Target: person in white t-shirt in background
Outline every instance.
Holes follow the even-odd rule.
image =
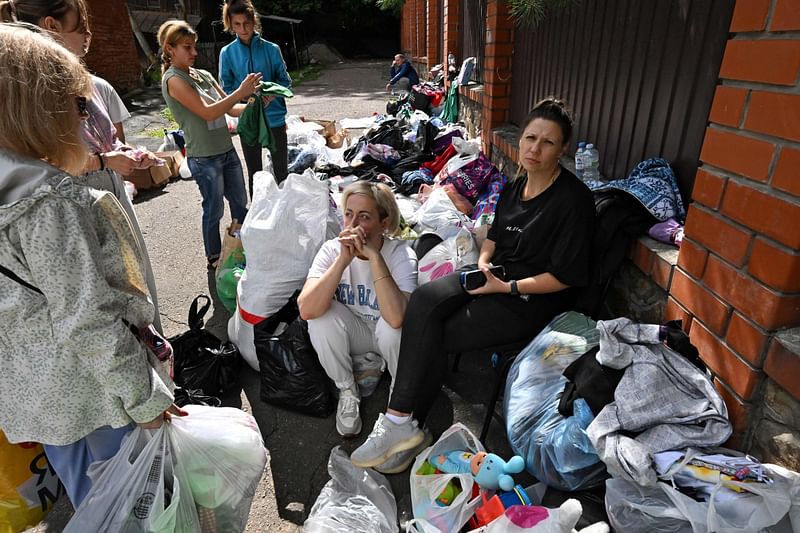
[[[92,82],[106,109],[110,118],[116,129],[116,136],[122,143],[126,142],[123,123],[132,116],[124,104],[114,87],[106,80],[92,74]]]
[[[308,321],[309,335],[323,367],[340,391],[336,420],[337,431],[344,437],[357,436],[362,426],[359,409],[360,397],[353,373],[352,355],[375,352],[383,358],[394,382],[398,358],[402,326],[408,299],[417,286],[417,257],[405,241],[392,238],[399,230],[400,214],[392,192],[386,185],[361,181],[347,186],[342,197],[345,227],[338,237],[324,243],[314,260],[298,302],[301,317]]]

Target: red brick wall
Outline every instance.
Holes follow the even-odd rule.
[[[771,378],[799,400],[800,357],[785,350],[774,337],[778,331],[800,325],[800,85],[797,80],[800,75],[800,4],[795,0],[739,0],[736,5],[711,112],[686,223],[686,231],[668,301],[666,318],[684,318],[692,340],[715,376],[715,383],[725,398],[736,431],[732,444],[748,449],[759,416],[765,378]]]
[[[141,69],[134,35],[130,26],[127,8],[124,0],[88,0],[92,38],[91,48],[85,60],[89,70],[110,82],[120,93],[141,85]]]

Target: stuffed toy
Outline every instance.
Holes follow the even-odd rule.
[[[459,473],[472,473],[477,483],[483,488],[491,490],[501,489],[507,491],[513,490],[515,483],[510,474],[521,473],[525,466],[524,459],[520,456],[514,456],[507,462],[497,455],[492,453],[480,452],[474,454],[462,451],[452,451],[433,458],[432,463],[434,467],[443,472],[452,474]]]

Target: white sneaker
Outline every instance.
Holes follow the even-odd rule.
[[[383,463],[374,467],[375,470],[383,474],[394,474],[403,472],[408,469],[422,451],[433,443],[433,438],[430,432],[423,428],[424,436],[423,440],[420,444],[413,448],[396,454]]]
[[[418,428],[416,421],[410,418],[402,424],[396,424],[387,418],[381,412],[372,431],[366,441],[351,454],[351,460],[355,466],[366,468],[374,467],[380,465],[397,453],[414,448],[420,444],[425,438],[424,432]]]
[[[344,389],[340,391],[336,415],[336,428],[338,433],[344,437],[351,437],[357,435],[362,430],[362,423],[359,410],[360,399],[349,389]]]

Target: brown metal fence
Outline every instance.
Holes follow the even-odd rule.
[[[476,57],[476,65],[471,79],[481,82],[483,78],[482,72],[485,54],[484,50],[486,17],[487,13],[487,0],[463,0],[460,4],[460,53],[459,62],[468,57]]]
[[[735,0],[584,0],[571,10],[551,17],[535,30],[518,28],[515,35],[513,67],[511,121],[519,126],[535,102],[550,94],[564,98],[575,112],[576,128],[571,148],[573,152],[578,140],[596,143],[600,151],[601,173],[611,178],[624,178],[636,163],[650,157],[663,157],[673,165],[684,196],[688,197],[694,177]]]

